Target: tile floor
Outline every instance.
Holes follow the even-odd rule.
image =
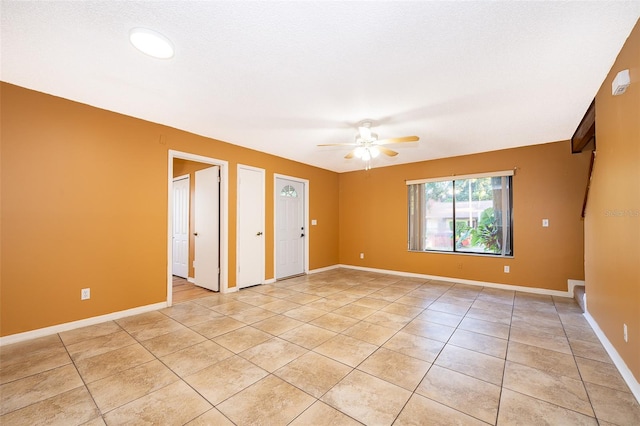
[[[196,298],[204,297],[211,295],[211,291],[197,286],[186,279],[177,276],[173,276],[172,285],[172,298],[174,304],[179,303],[185,301],[192,300]]]
[[[533,424],[570,425],[640,425],[640,408],[573,300],[443,282],[412,279],[345,269],[339,269],[247,289],[227,295],[216,294],[177,304],[173,307],[0,348],[0,421],[1,425],[74,424],[304,425]]]

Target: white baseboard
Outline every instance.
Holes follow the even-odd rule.
[[[306,271],[305,273],[308,274],[314,274],[316,273],[328,271],[334,269],[336,269],[340,266],[336,265],[332,265],[332,266],[315,269]],[[267,279],[262,283],[265,284],[272,284],[277,282],[277,278],[270,278],[272,279]]]
[[[165,308],[167,305],[166,301],[154,304],[147,305],[125,310],[66,323],[56,325],[38,329],[11,335],[0,337],[0,346],[8,345],[10,344],[50,335],[92,325],[122,318]]]
[[[568,282],[568,292],[570,296],[571,297],[575,297],[575,287],[578,286],[585,286],[585,281],[583,280],[575,280],[569,279]]]
[[[308,274],[312,274],[329,271],[340,267],[342,266],[335,264],[337,265],[333,265],[325,267],[314,269],[307,272]]]
[[[428,279],[459,283],[470,285],[487,287],[507,290],[563,297],[572,297],[572,292],[570,295],[569,291],[560,291],[541,288],[520,286],[471,280],[456,278],[414,273],[373,268],[355,266],[349,265],[341,264],[337,266],[344,268],[402,276],[416,278]]]
[[[583,314],[588,322],[620,373],[638,402],[640,402],[640,383],[635,378],[633,374],[615,348],[608,339],[595,320],[588,311]]]
[[[188,277],[187,280],[190,284],[191,283],[195,284],[195,278],[193,277]]]
[[[464,279],[423,274],[375,268],[363,267],[352,265],[340,264],[330,266],[307,271],[310,274],[324,272],[339,268],[352,269],[378,273],[417,278],[429,279],[459,283],[471,285],[488,287],[532,293],[549,295],[563,297],[573,297],[573,293],[575,286],[584,285],[584,281],[576,280],[568,280],[568,291],[560,291],[541,288],[520,286],[496,283],[477,281]]]
[[[309,274],[324,272],[339,268],[352,269],[408,277],[438,280],[487,287],[564,297],[573,297],[573,290],[576,285],[582,285],[583,281],[569,280],[569,291],[565,292],[554,290],[486,282],[406,272],[341,264],[337,264],[325,267],[309,270]],[[161,302],[152,305],[148,305],[67,323],[2,337],[0,337],[0,346],[45,336],[121,318],[160,309],[167,307],[167,302]],[[232,293],[238,291],[237,287],[227,288],[223,293]],[[270,284],[276,282],[276,278],[265,280],[265,284]],[[193,278],[189,277],[188,281],[192,282]]]

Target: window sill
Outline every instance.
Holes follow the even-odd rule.
[[[514,259],[514,254],[509,255],[505,255],[486,253],[461,252],[442,251],[433,250],[408,250],[408,252],[413,253],[439,254],[468,256],[485,257],[507,259]]]

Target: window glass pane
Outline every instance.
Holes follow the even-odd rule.
[[[430,250],[453,251],[453,181],[443,181],[441,182],[432,182],[424,184],[425,198],[425,207],[424,211],[425,225],[425,237],[424,250]]]
[[[297,193],[294,187],[290,185],[287,185],[281,190],[280,195],[280,196],[297,198]]]
[[[455,194],[456,228],[455,233],[456,251],[465,252],[502,254],[504,244],[503,237],[503,201],[502,197],[503,191],[502,183],[503,177],[488,177],[486,178],[455,180]]]

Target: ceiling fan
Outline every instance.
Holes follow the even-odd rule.
[[[419,136],[409,136],[394,138],[378,139],[378,135],[371,131],[372,121],[368,120],[364,120],[358,124],[358,132],[353,143],[343,143],[321,144],[317,146],[351,146],[355,147],[349,153],[345,155],[346,160],[354,157],[362,159],[365,163],[365,170],[371,169],[371,160],[377,157],[381,153],[391,157],[398,155],[398,152],[383,146],[398,143],[414,142],[419,140]]]

